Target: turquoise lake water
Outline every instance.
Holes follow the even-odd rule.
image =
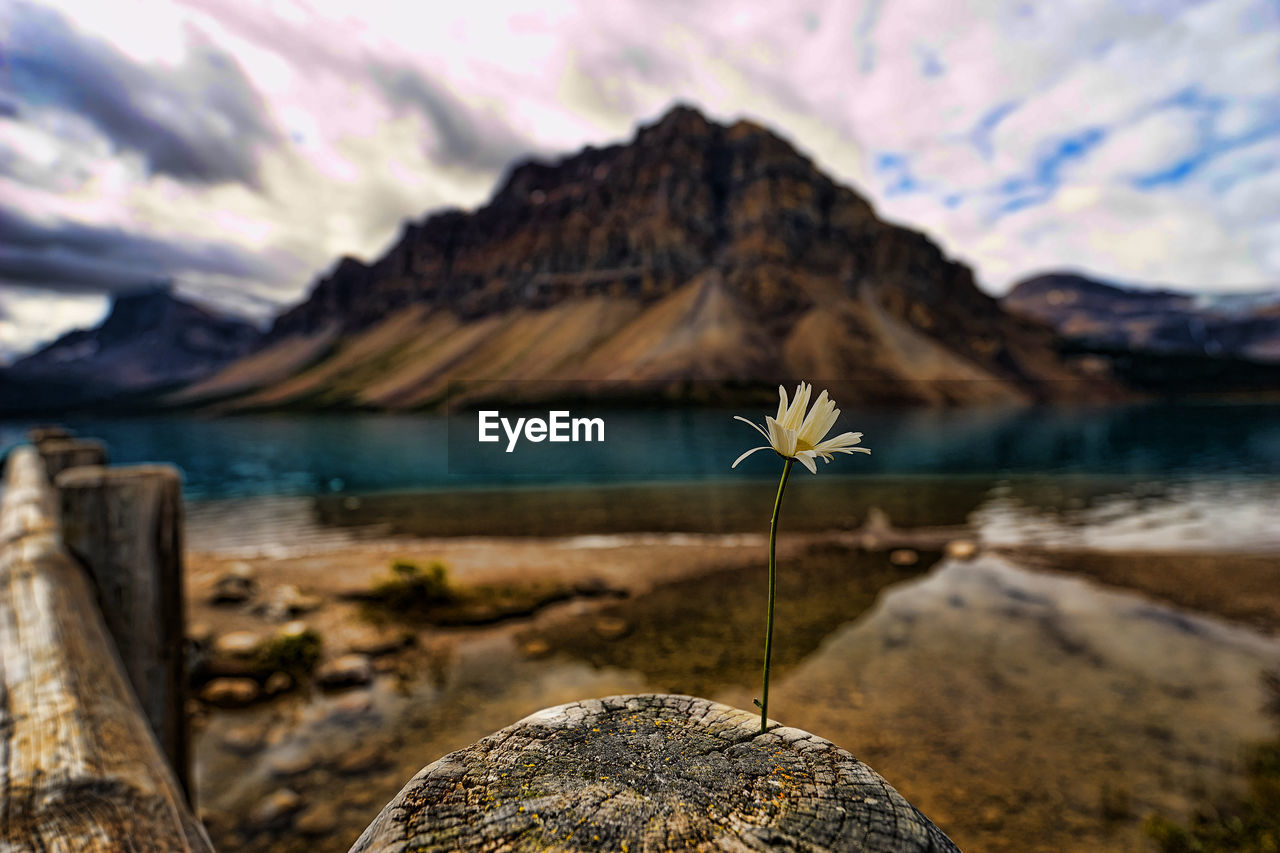
[[[724,410],[579,410],[572,414],[605,419],[604,443],[519,443],[513,453],[505,453],[506,441],[478,443],[476,413],[455,416],[350,414],[257,416],[216,419],[171,416],[136,418],[64,418],[77,434],[105,439],[113,463],[170,462],[183,469],[187,498],[192,499],[531,485],[707,481],[777,476],[777,458],[759,452],[733,472],[728,467],[740,453],[761,442],[759,435]],[[823,472],[825,477],[891,476],[980,477],[1077,475],[1128,478],[1159,478],[1168,482],[1280,478],[1280,405],[1198,405],[1112,407],[863,411],[844,414],[835,431],[860,430],[873,454],[838,458]],[[29,423],[0,422],[0,452],[22,440]],[[748,415],[762,422],[763,412]]]

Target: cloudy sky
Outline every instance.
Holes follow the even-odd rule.
[[[447,3],[195,0],[0,2],[0,360],[102,315],[110,292],[164,279],[203,301],[264,318],[302,297],[314,276],[341,254],[375,257],[406,220],[442,206],[482,204],[514,157],[552,156],[623,139],[680,99],[725,122],[745,116],[775,127],[831,174],[869,197],[885,217],[923,229],[976,269],[981,286],[997,294],[1028,273],[1065,266],[1120,281],[1236,291],[1280,284],[1280,6],[1272,0],[1075,0],[1071,2],[894,0],[752,3],[645,0]]]

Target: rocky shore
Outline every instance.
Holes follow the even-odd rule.
[[[368,822],[418,768],[539,708],[590,696],[653,690],[688,692],[746,707],[758,672],[759,620],[763,610],[762,535],[639,534],[553,538],[384,538],[276,557],[192,553],[187,559],[200,813],[220,850],[345,850]],[[876,515],[859,531],[794,534],[780,542],[779,626],[786,626],[774,660],[781,714],[871,760],[909,798],[933,814],[960,845],[1008,851],[1054,811],[1049,802],[1014,806],[995,779],[974,785],[987,806],[977,814],[958,813],[950,802],[957,777],[922,777],[912,749],[880,715],[920,687],[881,679],[894,660],[930,643],[905,626],[887,627],[873,660],[847,681],[831,681],[847,655],[871,654],[861,639],[831,659],[832,643],[875,613],[882,622],[886,590],[912,589],[940,571],[961,579],[970,565],[983,586],[1007,582],[987,568],[991,559],[1036,569],[1054,598],[1058,574],[1091,575],[1126,596],[1195,609],[1256,627],[1259,639],[1280,633],[1280,610],[1248,591],[1280,578],[1280,557],[1195,554],[1100,555],[1042,549],[986,551],[957,528],[901,531]],[[1062,788],[1092,805],[1073,825],[1102,850],[1123,849],[1139,837],[1142,809],[1151,801],[1175,815],[1195,799],[1190,795],[1150,799],[1151,773],[1183,773],[1175,765],[1138,772],[1083,770]],[[1087,668],[1148,691],[1152,676],[1115,663],[1089,663],[1069,617],[1035,592],[1015,593],[1008,604],[993,603],[972,626],[1027,608],[1033,634],[1010,667],[1038,666],[1067,650],[1064,679],[1088,683]],[[1011,757],[1018,742],[1043,740],[1045,721],[1029,713],[1002,733],[981,726],[964,749]],[[948,673],[919,673],[917,681],[935,685],[985,679],[961,653]],[[1121,819],[1099,805],[1101,779],[1130,804]],[[1010,701],[1005,684],[965,700],[993,710]],[[1123,731],[1135,723],[1104,696],[1099,714]],[[928,725],[963,729],[970,714],[960,706]],[[1197,737],[1192,727],[1147,721],[1172,739]],[[1062,738],[1064,745],[1088,749],[1095,736],[1080,731]],[[1241,580],[1235,595],[1210,570],[1216,565]],[[1266,723],[1241,719],[1229,725],[1262,736]],[[1229,785],[1230,768],[1219,768],[1200,781]],[[958,593],[977,608],[971,580]],[[442,567],[443,599],[433,579],[436,564]],[[1112,608],[1126,620],[1136,604]],[[860,728],[878,719],[875,737]],[[919,716],[902,705],[902,720]],[[1212,749],[1230,752],[1226,739]]]

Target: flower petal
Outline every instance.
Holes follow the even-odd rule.
[[[789,402],[786,390],[781,384],[778,388],[780,401],[775,420],[782,421],[787,410]]]
[[[836,408],[833,401],[823,399],[827,396],[825,390],[810,413],[801,429],[801,438],[811,446],[817,445],[831,428],[839,417],[841,411]]]
[[[812,386],[802,381],[797,387],[796,395],[791,406],[785,414],[785,420],[781,423],[791,430],[798,432],[804,420],[805,413],[811,396]]]
[[[736,459],[731,466],[731,469],[735,468],[742,461],[754,453],[761,450],[767,450],[772,449],[768,446],[759,446],[749,450]]]
[[[795,431],[788,429],[772,418],[766,418],[769,434],[770,444],[774,450],[785,457],[793,457],[796,450],[797,436]]]
[[[823,390],[804,419],[801,425],[801,431],[804,431],[824,409],[829,401],[827,391]]]
[[[734,416],[734,419],[744,422],[756,430],[767,440],[769,440],[769,435],[764,429],[757,424],[741,416]]]
[[[817,473],[816,464],[814,460],[812,451],[802,451],[794,457],[803,464],[811,473],[815,474]]]
[[[867,448],[855,447],[842,447],[838,448],[823,449],[825,450],[822,452],[832,453],[851,454],[855,452],[870,454],[871,450]]]
[[[802,421],[804,410],[807,405],[808,399],[805,383],[801,382],[797,387],[789,405],[777,420],[781,426],[791,429],[796,429]]]
[[[862,433],[847,432],[816,444],[815,446],[827,450],[851,446],[861,442]]]

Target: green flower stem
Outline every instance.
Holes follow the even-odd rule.
[[[767,623],[764,655],[762,700],[759,704],[761,709],[761,732],[766,731],[769,694],[769,681],[774,619],[774,607],[776,583],[776,538],[782,497],[794,462],[794,458],[786,458],[779,485],[770,526]]]

